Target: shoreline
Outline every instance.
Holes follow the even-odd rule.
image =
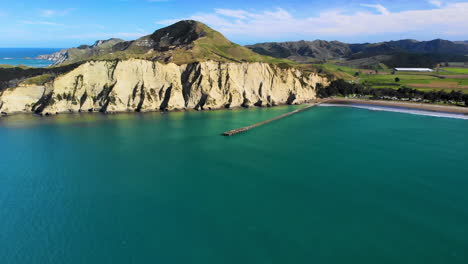
[[[416,109],[434,112],[452,113],[468,115],[468,107],[460,107],[454,106],[440,105],[420,103],[415,103],[395,101],[374,100],[358,99],[346,99],[331,98],[327,99],[320,99],[319,101],[320,103],[343,104],[345,105],[348,104],[352,105],[353,104],[369,105],[384,106],[399,108]]]
[[[256,106],[242,107],[244,106],[225,108],[218,108],[198,110],[196,109],[186,109],[164,110],[140,111],[112,111],[108,112],[94,111],[69,111],[59,112],[52,114],[46,114],[31,112],[22,111],[6,113],[0,113],[0,119],[16,116],[30,116],[40,118],[38,119],[45,118],[43,119],[60,116],[75,115],[100,115],[105,116],[109,115],[132,114],[148,114],[155,113],[164,114],[186,112],[204,112],[227,111],[243,110],[256,109],[265,109],[279,107],[295,106],[299,106],[315,104],[320,102],[317,100],[310,100],[310,101],[298,103],[290,104],[279,104],[271,106]]]
[[[426,111],[444,113],[453,113],[457,114],[468,115],[468,107],[462,107],[443,105],[439,105],[423,103],[416,103],[396,101],[375,100],[361,99],[333,98],[327,98],[323,99],[317,99],[295,104],[280,104],[273,106],[263,106],[241,107],[225,108],[200,110],[192,109],[180,109],[168,111],[154,110],[156,111],[145,111],[141,112],[131,111],[103,112],[94,111],[90,112],[85,111],[81,112],[61,112],[49,115],[45,115],[32,112],[14,112],[6,114],[2,113],[0,115],[0,120],[9,117],[21,115],[28,115],[40,118],[45,118],[66,115],[108,115],[131,114],[139,114],[152,113],[167,114],[173,112],[206,112],[227,110],[227,111],[243,109],[268,108],[272,108],[284,106],[293,106],[310,105],[331,104],[354,105],[384,106],[396,108],[425,110]]]

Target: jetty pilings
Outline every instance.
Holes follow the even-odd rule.
[[[318,103],[316,104],[312,104],[303,108],[295,110],[294,111],[283,114],[267,120],[248,126],[235,129],[222,133],[223,136],[233,136],[237,134],[245,132],[252,129],[266,124],[286,117],[290,116],[309,109],[314,107],[318,105]]]

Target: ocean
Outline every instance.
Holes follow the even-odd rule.
[[[28,264],[33,263],[116,263],[256,263],[358,263],[362,264],[391,263],[433,264],[437,263],[468,264],[468,122],[462,119],[344,107],[317,107],[232,137],[221,137],[222,132],[261,121],[295,109],[300,106],[211,111],[206,112],[136,113],[108,115],[96,114],[75,114],[44,117],[17,115],[0,118],[0,263]]]
[[[61,50],[56,48],[0,48],[0,65],[4,64],[13,65],[23,65],[33,67],[45,67],[50,66],[53,62],[46,60],[40,60],[34,59],[40,55],[51,54]]]

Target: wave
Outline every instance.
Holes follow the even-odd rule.
[[[446,118],[461,119],[468,120],[468,115],[456,113],[440,112],[425,110],[405,108],[401,107],[383,106],[370,105],[358,104],[332,104],[324,103],[319,106],[328,107],[349,107],[356,108],[365,109],[373,111],[378,111],[393,112],[410,114],[417,115]]]

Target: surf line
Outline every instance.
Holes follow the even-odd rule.
[[[326,103],[319,105],[322,107],[346,107],[364,109],[375,111],[391,112],[407,114],[435,117],[445,118],[458,119],[468,120],[468,114],[458,113],[444,112],[443,110],[439,111],[433,110],[428,110],[412,108],[407,108],[400,106],[390,106],[366,104],[364,102],[362,103],[350,104],[346,104]]]
[[[312,104],[300,109],[295,110],[291,112],[286,113],[270,119],[248,126],[239,128],[222,133],[221,135],[226,136],[233,136],[237,134],[245,132],[252,129],[263,125],[283,118],[290,116],[295,114],[309,109],[315,107],[319,105],[319,103],[315,103],[317,104]]]

